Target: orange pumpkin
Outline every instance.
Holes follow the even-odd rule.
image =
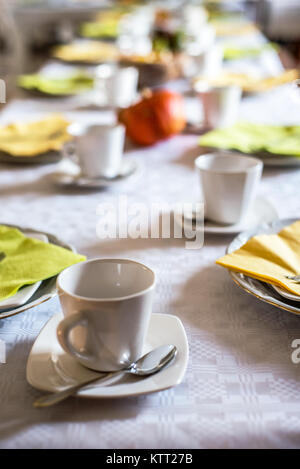
[[[185,128],[186,123],[184,109],[184,102],[182,96],[175,92],[165,89],[148,91],[139,102],[126,109],[120,110],[119,117],[120,122],[124,124],[126,128],[127,134],[132,140],[141,145],[151,145],[158,141],[179,133]]]

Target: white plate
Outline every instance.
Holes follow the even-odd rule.
[[[278,293],[285,298],[286,298],[292,301],[300,302],[300,296],[298,296],[294,294],[287,291],[280,287],[275,285],[271,285],[274,290]]]
[[[143,354],[156,347],[167,344],[174,344],[178,350],[176,358],[173,362],[159,373],[142,379],[126,374],[117,381],[106,385],[93,384],[83,390],[79,391],[77,395],[81,397],[92,398],[116,398],[140,395],[163,390],[179,384],[183,379],[187,367],[189,351],[185,330],[180,320],[175,316],[164,314],[152,314]],[[64,352],[57,341],[56,334],[57,325],[64,318],[61,312],[52,317],[39,334],[32,348],[27,361],[26,377],[29,384],[38,389],[51,392],[59,391],[68,386],[79,383],[94,377],[98,374],[82,366],[71,356]]]
[[[232,225],[219,225],[208,220],[204,220],[204,228],[204,232],[210,234],[231,235],[239,233],[246,230],[252,229],[263,223],[270,223],[278,219],[278,214],[275,208],[268,200],[263,197],[257,197],[248,215],[243,222]],[[185,218],[185,232],[186,234],[194,232],[195,228],[192,221]],[[176,223],[180,226],[182,226],[183,222],[181,213],[175,213],[174,216]],[[203,227],[201,225],[198,229],[202,231]]]
[[[234,149],[230,150],[231,149],[225,149],[217,147],[205,147],[205,146],[201,148],[206,148],[211,151],[218,151],[225,154],[228,152],[232,153],[236,153],[239,155],[250,156],[258,158],[264,163],[264,167],[265,166],[275,167],[273,166],[281,167],[300,167],[300,158],[287,155],[272,153],[264,151],[260,151],[248,153],[244,153],[238,150]]]
[[[282,155],[273,154],[265,152],[260,152],[262,153],[252,154],[255,156],[259,158],[263,161],[265,167],[266,166],[288,167],[299,167],[300,165],[300,159],[299,157],[295,157]]]
[[[0,320],[17,314],[39,305],[44,302],[47,301],[55,296],[57,292],[56,289],[56,280],[57,276],[53,277],[43,281],[40,286],[27,302],[18,307],[8,308],[8,307],[4,310],[0,310]],[[26,235],[29,234],[41,234],[47,237],[49,242],[55,245],[63,247],[72,251],[76,253],[76,250],[71,246],[50,233],[37,231],[31,228],[27,228],[20,226],[16,225],[12,225],[4,222],[1,222],[0,224],[12,227],[18,229]]]
[[[229,271],[230,275],[236,284],[248,293],[263,301],[283,310],[290,312],[299,316],[300,312],[299,304],[294,299],[283,297],[282,293],[275,291],[274,286],[268,283],[260,281],[237,272]],[[291,219],[278,220],[271,223],[266,223],[254,229],[239,234],[230,244],[227,250],[227,253],[231,253],[240,248],[251,238],[259,234],[273,234],[277,233],[285,227],[297,221],[298,219],[293,218]]]
[[[120,172],[115,178],[88,178],[80,175],[79,168],[69,161],[64,161],[59,171],[49,174],[52,182],[58,186],[91,189],[101,189],[106,187],[110,187],[123,181],[139,172],[140,165],[135,158],[126,157],[123,160]]]
[[[20,306],[28,301],[33,295],[40,286],[42,282],[40,281],[30,285],[26,286],[20,289],[15,295],[0,302],[0,310],[11,308],[15,308]],[[37,233],[27,232],[26,235],[31,238],[37,239],[46,243],[48,243],[48,237],[41,233]]]

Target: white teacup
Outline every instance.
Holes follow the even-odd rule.
[[[131,66],[129,67],[119,67],[115,65],[104,64],[97,67],[95,74],[96,75],[95,84],[96,99],[100,105],[112,107],[127,107],[133,103],[137,98],[138,78],[139,73],[137,68]]]
[[[242,93],[241,87],[235,86],[231,86],[211,87],[203,85],[202,91],[200,82],[197,86],[197,92],[202,102],[204,118],[203,124],[205,128],[213,128],[226,127],[234,124],[238,117],[239,110]]]
[[[69,131],[74,139],[73,145],[67,144],[65,148],[66,152],[70,156],[74,153],[73,158],[80,167],[81,171],[81,175],[90,178],[104,177],[111,178],[116,177],[120,172],[122,162],[125,139],[125,129],[123,125],[119,124],[114,125],[92,125],[87,127],[72,125]]]
[[[68,267],[58,276],[57,285],[60,301],[65,318],[59,325],[57,331],[58,340],[65,351],[73,356],[83,365],[89,368],[100,371],[113,371],[124,368],[141,356],[143,346],[149,323],[152,307],[152,301],[155,283],[155,274],[151,269],[140,263],[125,259],[94,259]]]
[[[249,211],[254,200],[261,177],[263,168],[263,163],[257,158],[239,155],[231,153],[222,155],[213,153],[199,156],[195,161],[196,170],[199,176],[202,195],[202,199],[205,205],[205,217],[218,223],[225,224],[233,224],[243,220]]]

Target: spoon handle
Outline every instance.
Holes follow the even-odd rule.
[[[119,371],[105,374],[105,376],[101,377],[97,377],[83,383],[69,387],[69,388],[53,393],[42,396],[36,400],[33,404],[34,407],[48,407],[56,404],[64,400],[75,393],[82,388],[94,382],[98,382],[99,384],[108,380],[113,377],[114,378],[120,376],[124,373],[124,370]]]

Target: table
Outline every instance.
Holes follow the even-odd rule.
[[[98,203],[116,203],[120,195],[127,194],[128,202],[171,203],[197,196],[197,181],[192,164],[199,151],[196,135],[182,135],[148,148],[130,148],[127,153],[143,162],[143,174],[131,184],[101,192],[84,192],[59,189],[50,184],[47,174],[55,169],[51,166],[25,168],[0,165],[0,194],[1,222],[28,226],[57,234],[89,257],[127,257],[141,261],[155,269],[158,279],[153,312],[177,315],[185,326],[189,342],[190,358],[185,380],[178,386],[160,393],[121,400],[102,401],[72,398],[58,406],[44,410],[32,409],[32,401],[41,394],[26,383],[25,374],[26,361],[33,342],[46,321],[60,309],[57,298],[17,316],[0,321],[0,338],[7,344],[7,363],[0,365],[0,448],[7,448],[233,448],[297,448],[300,443],[300,365],[291,363],[292,341],[300,337],[300,323],[298,318],[259,301],[235,286],[226,271],[214,264],[224,252],[232,237],[206,236],[204,248],[197,250],[187,250],[183,239],[142,239],[100,240],[96,234]],[[290,94],[289,86],[265,94],[244,98],[240,118],[269,123],[299,123],[300,107]],[[265,169],[260,193],[273,202],[281,218],[300,215],[300,169]],[[67,102],[19,100],[7,106],[1,116],[1,123],[24,117],[31,118],[50,111],[66,111],[67,116],[77,118],[79,114]],[[86,111],[81,118],[108,121],[114,118],[110,113]],[[272,66],[279,67],[277,56],[273,53]]]

